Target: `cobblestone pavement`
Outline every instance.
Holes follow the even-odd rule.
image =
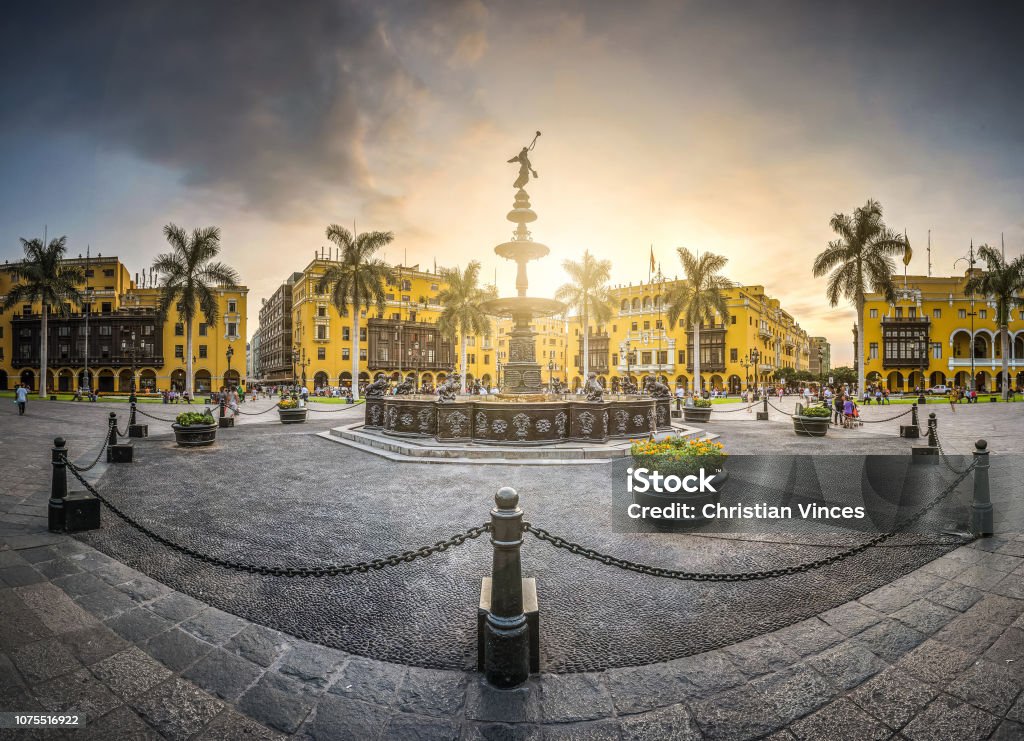
[[[57,433],[92,426],[66,405],[30,404],[30,418],[15,419],[9,410],[1,410],[4,489],[0,501],[0,708],[18,710],[79,708],[91,717],[89,729],[73,738],[273,738],[432,739],[889,738],[924,739],[1021,738],[1024,734],[1024,539],[1012,529],[947,554],[881,588],[781,630],[700,654],[647,666],[571,674],[543,674],[511,693],[491,690],[475,674],[410,667],[349,655],[255,625],[173,590],[82,543],[45,532],[49,440]],[[21,732],[1,737],[33,738]],[[91,435],[79,434],[82,449]]]

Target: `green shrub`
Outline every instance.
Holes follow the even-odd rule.
[[[211,413],[189,412],[184,412],[176,416],[176,423],[180,426],[207,425],[214,424],[215,420]]]
[[[712,402],[708,399],[707,399],[697,397],[693,399],[693,407],[698,408],[709,408],[712,406]]]
[[[831,411],[829,408],[821,406],[816,406],[812,407],[807,407],[803,409],[801,416],[816,418],[827,418],[831,417]]]

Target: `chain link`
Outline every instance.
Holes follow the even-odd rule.
[[[862,543],[827,557],[806,563],[756,572],[720,573],[687,572],[643,564],[602,553],[552,534],[527,522],[522,523],[524,530],[557,548],[565,549],[576,555],[614,567],[651,576],[688,581],[711,582],[740,582],[771,579],[806,572],[834,564],[884,542],[906,527],[913,524],[941,502],[961,483],[974,468],[974,464],[959,474],[957,479],[930,503],[905,522],[899,524],[891,530],[880,534]]]
[[[755,402],[747,406],[735,409],[727,410],[720,410],[712,408],[712,412],[717,414],[737,412],[748,410],[756,406],[760,406],[761,402]]]
[[[940,458],[948,469],[953,473],[959,475],[964,472],[954,467],[949,460],[949,456],[944,452],[938,432],[937,425],[934,430],[934,434]],[[970,464],[966,470],[971,470],[976,464],[976,460]]]
[[[65,454],[65,462],[72,471],[87,472],[96,466],[103,454],[107,448],[109,441],[109,434],[104,434],[102,445],[95,459],[87,466],[81,467],[76,465],[67,459]]]
[[[889,422],[900,418],[912,413],[914,408],[912,408],[894,416],[883,419],[867,419],[860,417],[859,420],[864,423],[878,423]]]
[[[291,566],[268,566],[227,560],[201,553],[187,546],[182,545],[156,533],[127,514],[100,494],[72,465],[68,467],[79,482],[105,506],[128,525],[164,546],[202,562],[228,569],[267,576],[288,577],[309,577],[318,578],[376,571],[428,557],[477,538],[492,529],[490,523],[475,527],[428,546],[362,562],[311,567]]]

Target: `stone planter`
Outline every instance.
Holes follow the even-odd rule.
[[[278,408],[279,417],[282,424],[290,424],[305,423],[307,416],[307,408],[300,407],[285,409]]]
[[[830,423],[830,417],[810,417],[794,415],[792,416],[794,431],[798,436],[819,437],[823,437],[827,434]]]
[[[711,407],[702,408],[698,407],[690,407],[684,406],[683,409],[684,421],[691,422],[705,423],[709,421],[712,411]]]
[[[728,479],[728,472],[724,468],[711,477],[712,485],[717,492],[698,492],[690,493],[682,491],[672,493],[634,492],[633,497],[635,502],[643,507],[659,507],[663,508],[678,505],[681,513],[683,504],[694,508],[696,518],[664,518],[647,520],[656,524],[660,522],[671,524],[677,526],[682,524],[691,525],[699,525],[708,521],[702,516],[702,508],[707,504],[714,504],[718,502]],[[664,471],[658,470],[662,473],[669,476],[672,471]],[[639,461],[641,457],[633,459]]]
[[[210,446],[215,442],[218,425],[216,422],[212,424],[206,424],[183,426],[176,423],[172,423],[172,428],[174,432],[177,445],[186,448]]]

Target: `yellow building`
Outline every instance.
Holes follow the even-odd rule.
[[[727,323],[720,317],[700,329],[701,374],[703,390],[726,390],[735,394],[747,387],[773,385],[776,370],[810,371],[810,339],[792,315],[783,309],[779,300],[766,295],[763,285],[736,286],[726,292],[730,317]],[[611,290],[614,308],[612,319],[605,325],[589,324],[589,367],[607,387],[614,388],[628,375],[636,384],[646,375],[656,375],[666,383],[691,389],[693,374],[693,332],[680,321],[669,327],[664,298],[677,282],[665,280],[615,287]],[[581,322],[577,316],[569,324],[573,387],[583,383]]]
[[[426,382],[437,384],[460,367],[459,337],[454,342],[440,332],[437,324],[442,310],[437,295],[445,286],[438,274],[412,266],[397,265],[392,267],[393,279],[385,286],[386,306],[382,315],[374,308],[360,311],[359,380],[365,384],[381,372],[395,380],[412,377],[419,386]],[[329,294],[316,291],[319,279],[334,262],[326,253],[317,253],[313,260],[295,276],[291,286],[292,375],[313,388],[347,386],[352,382],[352,354],[355,350],[352,334],[352,319],[348,312],[342,316],[333,304]],[[470,382],[479,378],[484,385],[496,383],[497,351],[491,334],[481,336],[467,335],[467,364],[463,371]]]
[[[82,269],[86,277],[82,290],[87,300],[83,306],[71,305],[68,318],[52,312],[48,318],[47,389],[66,392],[89,387],[103,393],[129,392],[133,382],[139,391],[185,390],[185,329],[174,308],[164,324],[155,316],[159,290],[145,273],[133,279],[119,258],[98,256],[65,261]],[[193,328],[195,393],[201,393],[229,382],[240,382],[245,363],[246,307],[247,287],[216,289],[219,311],[216,327],[198,321]],[[0,389],[24,382],[36,389],[39,382],[41,318],[40,303],[18,307],[0,316]],[[0,298],[18,281],[17,262],[0,268]],[[234,351],[229,361],[228,348]]]
[[[914,276],[892,276],[897,288],[896,303],[889,304],[880,294],[869,294],[865,308],[865,373],[868,384],[880,384],[894,391],[946,385],[970,388],[991,391],[1002,389],[1002,350],[995,303],[983,296],[966,296],[963,288],[972,272],[968,271],[962,276],[938,277]],[[1024,388],[1024,309],[1016,307],[1011,310],[1009,352],[1010,383],[1013,388]],[[856,330],[853,344],[856,352]]]
[[[557,379],[563,383],[567,383],[569,374],[566,359],[568,343],[567,324],[565,320],[557,317],[547,317],[533,320],[530,325],[535,333],[535,357],[541,371],[541,376],[545,386],[552,380]],[[497,323],[498,345],[497,352],[499,386],[501,377],[501,368],[508,359],[508,349],[509,335],[513,326],[512,319],[502,317]]]

